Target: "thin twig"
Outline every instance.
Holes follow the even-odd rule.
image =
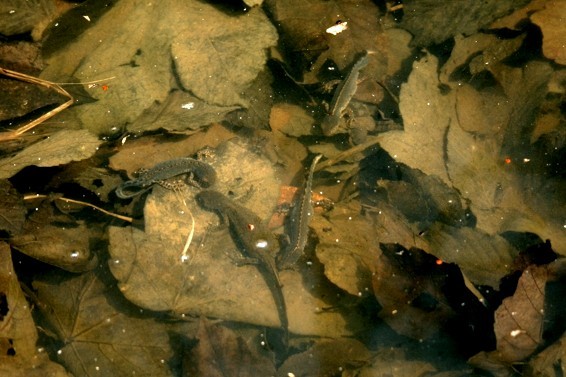
[[[17,130],[0,133],[0,142],[16,139],[26,132],[32,129],[41,123],[61,112],[73,104],[74,98],[64,89],[60,85],[38,78],[0,67],[0,74],[19,80],[39,85],[51,89],[68,98],[69,100],[50,111],[44,114],[38,118],[19,128]]]
[[[63,197],[57,197],[56,200],[60,200],[66,202],[85,206],[90,207],[101,212],[105,214],[131,223],[132,223],[134,218],[125,216],[110,212],[104,209],[89,203]],[[24,196],[23,200],[32,200],[38,198],[47,198],[49,195],[39,194],[30,194]]]

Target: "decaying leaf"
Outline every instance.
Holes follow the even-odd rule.
[[[1,242],[0,248],[0,376],[44,376],[63,377],[68,376],[63,367],[49,360],[47,354],[39,352],[36,346],[38,336],[34,321],[31,314],[30,307],[22,291],[13,267],[10,248],[8,244]]]
[[[446,287],[460,279],[460,284],[463,288],[463,283],[455,266],[446,264],[437,264],[437,258],[416,249],[408,250],[392,244],[386,245],[381,244],[382,252],[374,262],[372,280],[374,292],[378,301],[382,307],[380,317],[399,333],[417,339],[425,339],[438,333],[447,322],[456,315],[445,294]]]
[[[183,362],[183,374],[189,376],[223,376],[228,377],[251,376],[267,376],[275,374],[275,368],[272,361],[265,355],[261,355],[249,348],[243,339],[227,328],[217,324],[213,324],[202,317],[199,322],[199,327],[196,337],[199,343],[185,355]]]
[[[47,167],[61,165],[73,161],[83,160],[92,156],[98,148],[101,142],[96,136],[85,130],[67,130],[57,132],[47,138],[29,146],[13,156],[4,158],[0,160],[0,178],[9,178],[25,167],[31,165],[42,167]]]
[[[333,60],[342,71],[353,63],[352,61],[357,53],[367,50],[381,52],[370,56],[370,61],[364,75],[378,81],[382,80],[387,70],[387,39],[380,27],[379,20],[380,12],[376,5],[369,1],[313,1],[309,2],[295,1],[274,1],[268,1],[268,6],[284,36],[284,42],[291,53],[290,59],[294,69],[299,71],[301,75],[305,72],[309,76],[304,81],[310,83],[318,81],[315,76],[327,59]],[[347,22],[347,28],[341,33],[333,35],[325,30],[339,22]],[[376,96],[380,97],[380,93],[373,92]],[[310,67],[314,61],[315,68]]]
[[[566,65],[566,52],[564,46],[564,37],[566,33],[566,27],[563,21],[563,17],[566,12],[566,2],[562,1],[550,1],[545,4],[545,9],[538,11],[531,15],[531,20],[540,27],[543,34],[543,40],[542,47],[544,55],[549,59],[553,60],[559,64]]]
[[[408,30],[415,36],[413,43],[419,46],[425,46],[435,43],[440,43],[457,34],[472,34],[482,27],[520,7],[529,2],[528,0],[515,1],[509,0],[493,0],[474,3],[470,3],[465,0],[452,1],[448,3],[431,0],[408,0],[404,2],[404,15],[402,26]]]
[[[103,90],[100,86],[88,88],[89,94],[99,101],[71,109],[78,115],[83,126],[98,134],[113,132],[113,127],[135,122],[137,118],[156,103],[165,103],[171,90],[181,87],[209,105],[229,107],[246,105],[246,100],[239,94],[246,88],[262,69],[267,57],[265,49],[275,44],[277,37],[274,27],[269,23],[261,8],[256,7],[241,15],[228,15],[213,5],[196,1],[179,2],[174,0],[163,1],[149,5],[143,4],[138,0],[128,0],[117,3],[90,28],[88,33],[84,33],[70,46],[55,53],[48,57],[48,67],[41,75],[58,81],[72,75],[84,82],[115,77]],[[198,105],[203,114],[190,113],[196,121],[210,120],[212,108]],[[180,129],[186,112],[176,108],[173,116],[176,124],[169,127]],[[194,129],[197,125],[185,126]]]
[[[56,356],[74,376],[100,374],[116,376],[125,376],[133,374],[160,376],[173,376],[173,371],[165,360],[172,361],[176,344],[172,336],[175,328],[145,315],[138,309],[125,304],[119,293],[114,289],[108,280],[103,280],[94,272],[70,278],[47,276],[32,283],[38,292],[38,298],[42,304],[41,310],[47,324],[63,344]],[[183,331],[190,330],[187,323]]]
[[[322,340],[318,341],[310,348],[304,352],[289,357],[278,370],[277,376],[287,376],[291,375],[300,376],[330,376],[342,372],[347,373],[352,370],[355,370],[366,364],[372,356],[371,352],[359,341],[352,339],[343,338],[335,341]]]
[[[0,300],[2,308],[0,315],[0,347],[3,351],[1,356],[14,355],[28,360],[34,356],[36,352],[36,342],[38,337],[31,314],[28,303],[22,292],[13,267],[10,248],[8,244],[0,242]]]
[[[314,119],[302,108],[298,106],[287,104],[281,104],[273,107],[270,114],[270,126],[273,131],[279,131],[287,135],[298,137],[312,134],[314,126]]]
[[[561,338],[556,342],[538,354],[529,362],[525,376],[531,377],[542,376],[554,376],[558,377],[559,375],[557,371],[566,369],[566,334],[563,334]]]
[[[267,57],[265,49],[276,44],[277,38],[275,30],[260,8],[254,8],[247,13],[237,17],[225,15],[212,6],[194,2],[176,11],[186,12],[180,21],[185,25],[190,25],[175,33],[171,41],[171,54],[174,58],[175,67],[184,88],[190,89],[196,96],[211,104],[226,106],[247,105],[246,99],[239,94],[248,87],[262,69]],[[179,6],[177,2],[171,4]],[[201,22],[204,18],[208,22]]]
[[[547,266],[531,266],[524,271],[519,281],[514,296],[505,299],[495,313],[495,332],[497,339],[497,353],[503,362],[513,362],[520,361],[531,355],[542,342],[542,338],[544,322],[544,313],[545,287],[548,277]]]
[[[25,219],[26,210],[24,206],[23,199],[12,186],[9,181],[2,179],[0,181],[0,232],[5,232],[10,235],[18,234],[21,232]]]
[[[212,105],[193,95],[186,92],[177,90],[169,94],[163,103],[155,103],[144,111],[128,128],[131,132],[139,132],[163,129],[171,131],[184,131],[186,132],[199,129],[204,125],[222,121],[227,113],[238,109],[240,107],[234,106],[222,106]]]
[[[98,257],[91,246],[98,236],[96,228],[91,229],[84,221],[75,219],[70,215],[66,215],[55,208],[52,202],[45,200],[29,218],[24,225],[24,233],[12,237],[10,242],[16,249],[29,256],[71,272],[83,272],[95,268],[98,263]]]
[[[434,376],[437,369],[432,363],[422,360],[411,360],[403,349],[399,348],[390,348],[379,351],[372,361],[371,365],[362,367],[356,376],[363,377],[386,377],[390,376],[401,377],[428,376],[429,375]]]
[[[446,262],[457,264],[474,284],[485,285],[498,289],[502,278],[511,272],[513,260],[519,253],[505,239],[499,236],[491,236],[479,230],[465,227],[460,228],[445,226],[436,223],[426,232],[425,237],[429,243],[429,252]]]
[[[316,250],[316,256],[325,267],[324,271],[327,278],[335,284],[352,295],[361,297],[371,293],[371,274],[370,267],[375,259],[380,253],[378,244],[375,239],[371,222],[360,215],[360,209],[358,201],[348,204],[342,204],[337,206],[326,215],[327,219],[316,215],[310,222],[319,240]],[[356,234],[351,230],[356,229]]]

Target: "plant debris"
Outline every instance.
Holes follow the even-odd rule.
[[[124,0],[103,5],[90,2],[53,9],[51,0],[12,5],[16,13],[4,12],[10,30],[0,38],[0,73],[7,89],[0,108],[0,375],[40,373],[54,375],[125,375],[424,376],[560,376],[565,367],[564,285],[566,256],[564,154],[566,145],[563,1],[436,2],[428,0],[384,1],[248,1],[241,3]],[[280,285],[266,282],[254,261],[241,259],[248,249],[278,253],[299,244],[297,261],[277,267]],[[216,190],[227,199],[215,212],[201,206],[202,190]],[[272,292],[280,290],[286,304],[287,327],[274,298]],[[115,190],[126,182],[141,194],[126,198]],[[56,13],[64,12],[41,36],[42,24]],[[25,11],[30,4],[44,4],[39,16]],[[217,177],[203,186],[202,169]],[[228,207],[254,216],[225,215]],[[315,155],[320,160],[311,174],[306,174]]]

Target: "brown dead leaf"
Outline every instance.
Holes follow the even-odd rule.
[[[498,289],[502,278],[511,272],[513,261],[519,253],[505,239],[498,235],[492,236],[480,230],[464,227],[460,228],[447,226],[436,223],[426,232],[424,237],[429,243],[429,252],[446,262],[457,264],[474,284],[485,285]]]
[[[24,206],[23,199],[12,186],[8,180],[0,179],[0,232],[5,232],[9,235],[15,235],[20,233],[24,224],[26,211]]]
[[[313,133],[314,123],[314,119],[302,108],[296,105],[284,104],[280,104],[273,107],[270,116],[270,126],[273,131],[279,131],[287,135],[297,137],[306,135],[310,135]]]
[[[29,376],[34,377],[48,376],[57,377],[65,377],[69,376],[63,367],[49,360],[48,355],[37,348],[36,343],[38,336],[35,324],[31,315],[30,306],[23,293],[13,267],[10,248],[8,244],[0,242],[0,375],[19,377]]]
[[[170,93],[164,101],[155,103],[143,111],[143,112],[132,124],[128,126],[128,130],[132,132],[140,132],[164,129],[173,132],[188,132],[197,130],[209,124],[222,121],[227,113],[239,109],[239,106],[218,106],[209,104],[193,95],[183,91],[175,90]]]
[[[91,227],[82,220],[76,220],[72,216],[60,212],[50,200],[44,200],[26,221],[24,225],[24,233],[15,236],[10,239],[11,244],[18,250],[31,257],[72,272],[83,272],[95,268],[98,263],[98,258],[91,245],[100,236],[96,227]]]
[[[533,357],[528,364],[524,376],[529,377],[546,376],[559,377],[559,371],[566,369],[566,334],[563,334],[559,340]]]
[[[332,376],[338,373],[348,373],[359,368],[369,362],[372,355],[365,345],[356,340],[352,339],[343,338],[335,341],[321,340],[317,341],[312,347],[301,353],[289,357],[277,371],[277,376],[281,377],[293,375],[296,376]]]
[[[196,337],[199,343],[187,353],[183,360],[183,372],[185,376],[224,377],[270,376],[275,374],[275,368],[272,361],[265,355],[261,355],[249,348],[243,339],[239,337],[231,330],[218,324],[212,324],[204,318],[200,318],[199,327]]]
[[[387,377],[391,376],[400,377],[431,376],[435,376],[437,369],[431,362],[422,360],[412,359],[407,355],[405,350],[401,348],[389,348],[385,349],[381,349],[373,359],[371,365],[362,367],[356,377]],[[448,375],[444,377],[450,377]]]
[[[387,39],[381,29],[379,21],[380,11],[371,1],[324,1],[320,0],[307,2],[299,1],[273,1],[266,2],[284,36],[284,42],[291,53],[289,59],[294,66],[293,68],[301,73],[306,72],[309,77],[303,80],[307,83],[319,82],[315,75],[326,60],[331,58],[342,71],[351,64],[356,54],[367,50],[380,52],[371,56],[368,66],[365,70],[365,76],[378,81],[382,80],[387,70]],[[347,22],[347,29],[337,35],[327,34],[326,29],[336,24],[337,21]],[[315,68],[310,69],[313,62]]]
[[[116,290],[112,289],[110,281],[103,281],[94,273],[88,273],[70,278],[64,278],[53,275],[46,276],[32,283],[38,292],[38,298],[41,303],[40,309],[51,330],[57,335],[62,345],[56,356],[67,369],[77,376],[89,376],[98,374],[116,376],[130,376],[134,373],[139,375],[166,376],[173,376],[169,362],[173,362],[175,344],[169,334],[175,329],[170,325],[154,320],[138,309],[124,304],[123,299]],[[189,331],[187,322],[183,331]]]
[[[331,282],[352,295],[362,297],[371,293],[371,274],[370,267],[377,256],[380,252],[375,237],[373,227],[370,221],[360,214],[361,209],[358,202],[351,202],[347,204],[340,203],[324,216],[314,216],[311,220],[311,226],[316,234],[319,241],[316,247],[316,256],[324,266],[324,273]],[[351,231],[356,228],[356,232]]]
[[[2,356],[9,355],[29,360],[36,354],[36,342],[38,337],[28,304],[21,289],[12,264],[11,251],[9,245],[0,241],[0,300],[2,309],[0,312],[0,348]]]
[[[127,0],[115,4],[95,21],[87,32],[83,33],[67,48],[58,51],[47,57],[47,68],[41,75],[56,81],[62,81],[73,74],[83,82],[115,77],[105,90],[94,86],[86,89],[97,101],[70,109],[71,113],[77,116],[82,126],[98,134],[119,131],[116,127],[132,123],[157,102],[165,102],[171,90],[180,87],[210,105],[231,108],[236,105],[244,105],[248,102],[241,94],[263,68],[267,57],[265,50],[276,43],[277,36],[274,28],[261,8],[255,7],[242,14],[229,14],[211,4],[194,1],[183,1],[166,0],[140,7],[137,0]],[[212,108],[195,105],[204,112],[197,117],[196,111],[192,113],[200,123],[205,118],[210,120]],[[179,129],[186,113],[178,109],[172,114],[177,124],[168,126]]]
[[[530,16],[532,22],[540,27],[543,35],[543,46],[542,44],[543,53],[547,58],[553,60],[557,63],[562,65],[566,65],[566,50],[564,47],[564,39],[566,35],[566,26],[564,22],[564,16],[566,13],[566,2],[558,0],[546,2],[544,9],[536,12]]]
[[[465,0],[455,0],[447,3],[433,0],[405,0],[404,5],[404,15],[402,25],[415,36],[413,43],[418,46],[427,46],[434,43],[440,43],[458,34],[472,34],[482,27],[487,25],[499,17],[503,16],[529,2],[529,0],[514,1],[510,0],[487,0],[480,3],[470,3]]]
[[[417,339],[426,339],[438,333],[448,321],[455,317],[456,313],[452,307],[446,293],[449,288],[460,293],[456,294],[461,303],[466,300],[464,284],[460,273],[456,266],[448,263],[439,263],[437,258],[417,249],[408,250],[398,245],[390,244],[381,244],[381,253],[374,262],[372,279],[375,296],[382,307],[379,316],[400,334]]]
[[[65,164],[72,161],[76,161],[86,159],[92,156],[96,151],[102,142],[96,136],[85,130],[67,130],[57,132],[46,138],[29,146],[15,155],[0,160],[0,178],[9,178],[25,167],[31,165],[42,167],[47,167]]]
[[[523,272],[514,295],[505,299],[495,313],[495,332],[497,340],[497,353],[502,361],[510,363],[520,361],[530,356],[541,344],[543,339],[545,288],[548,277],[548,271],[546,266],[531,266]]]

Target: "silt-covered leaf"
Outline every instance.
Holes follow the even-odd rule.
[[[275,374],[275,369],[271,360],[265,356],[260,355],[255,352],[246,344],[244,340],[236,335],[232,330],[217,324],[213,324],[201,317],[196,337],[199,343],[186,354],[183,361],[184,375],[212,377],[215,376],[230,377],[251,376],[267,376]]]
[[[0,232],[5,232],[10,235],[14,235],[21,232],[25,219],[26,210],[24,206],[23,199],[12,186],[8,180],[1,179],[0,182]]]
[[[0,160],[0,178],[9,178],[25,167],[32,165],[43,167],[47,167],[60,165],[89,158],[96,152],[101,142],[96,136],[85,130],[66,130],[57,132],[43,140],[33,144],[19,152],[13,156],[4,158]]]
[[[68,279],[52,276],[47,276],[32,283],[38,292],[38,298],[50,309],[41,311],[51,329],[56,333],[63,345],[58,353],[58,360],[75,375],[90,376],[102,374],[116,376],[129,376],[133,373],[144,376],[173,376],[172,370],[165,360],[170,361],[174,352],[170,332],[172,328],[149,317],[144,316],[141,312],[119,302],[124,299],[95,273],[88,273]]]
[[[496,19],[509,13],[527,3],[528,0],[513,1],[509,0],[489,0],[471,3],[465,0],[456,0],[448,2],[440,2],[433,0],[408,0],[404,2],[404,16],[402,26],[411,32],[416,37],[412,42],[420,47],[442,42],[458,34],[472,34],[482,27],[487,25]]]

